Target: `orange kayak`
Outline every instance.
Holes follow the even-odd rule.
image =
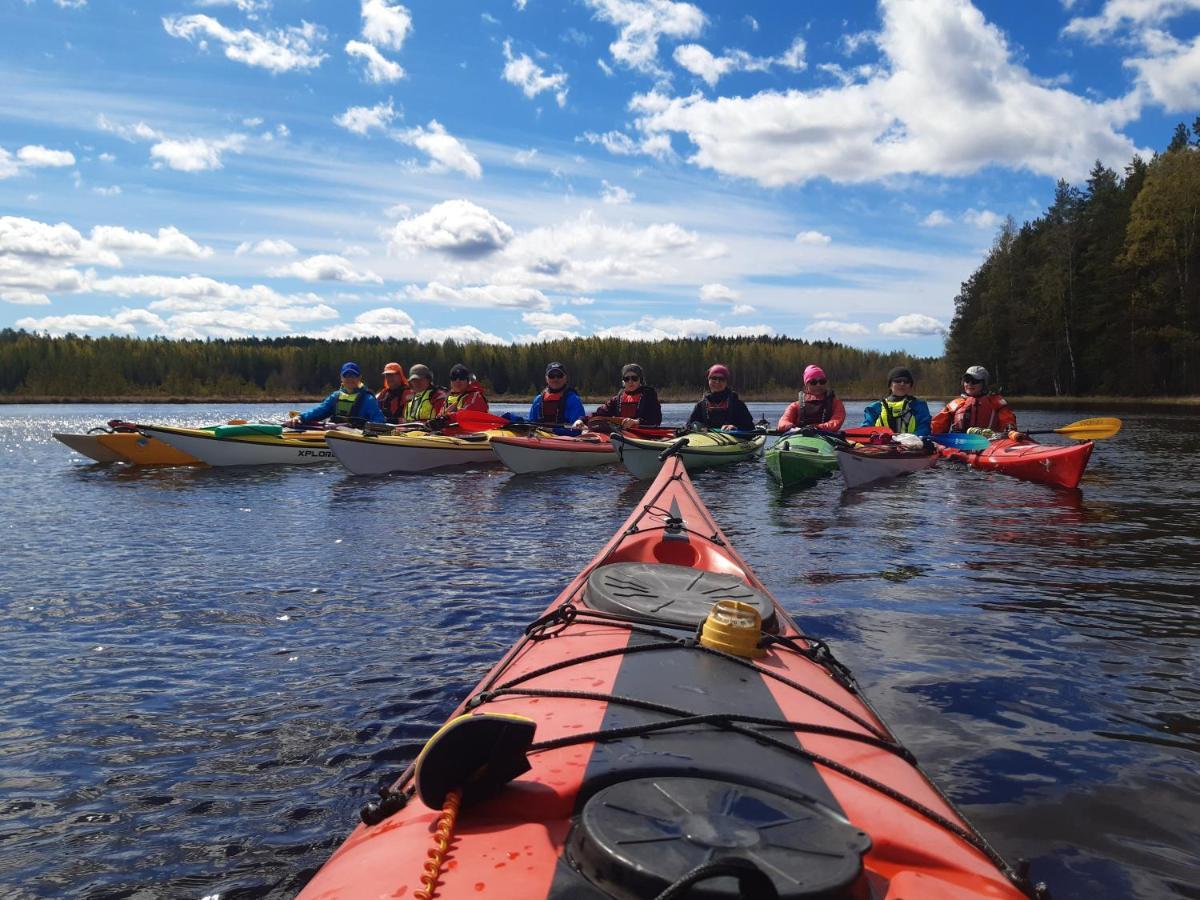
[[[616,898],[670,897],[839,898],[846,900],[951,900],[1048,896],[1012,869],[938,790],[863,697],[850,674],[818,639],[806,637],[733,548],[697,495],[678,457],[669,459],[626,523],[493,668],[402,776],[361,814],[364,819],[301,893],[303,898],[401,897]]]
[[[971,453],[948,447],[939,448],[941,458],[964,462],[975,468],[994,471],[1020,479],[1070,489],[1077,487],[1088,464],[1094,445],[1092,441],[1063,446],[1041,444],[1031,440],[1017,441],[1006,438],[1000,438],[992,442],[990,447],[983,451]]]

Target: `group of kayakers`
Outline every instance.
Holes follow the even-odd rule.
[[[349,361],[340,368],[341,386],[314,408],[298,415],[289,425],[303,428],[326,420],[396,424],[413,423],[444,426],[451,414],[463,412],[488,413],[488,404],[483,387],[464,363],[454,364],[449,373],[449,388],[438,387],[433,371],[424,364],[414,364],[406,375],[400,363],[390,362],[381,370],[385,386],[374,395],[364,385],[360,366]],[[865,407],[862,425],[886,427],[893,432],[923,436],[952,432],[1001,433],[1017,431],[1016,417],[1002,396],[989,390],[989,373],[983,366],[972,365],[963,373],[961,394],[932,416],[927,402],[916,396],[913,372],[902,365],[887,373],[888,394]],[[545,366],[545,387],[533,398],[526,421],[554,426],[564,433],[586,427],[599,431],[662,425],[662,410],[655,388],[647,383],[643,367],[630,362],[621,369],[621,389],[589,415],[578,392],[570,383],[568,368],[557,360]],[[803,388],[776,423],[780,431],[840,432],[846,420],[846,407],[830,386],[824,369],[813,363],[803,371]],[[707,390],[688,416],[688,427],[751,431],[756,426],[751,412],[733,389],[731,370],[724,364],[714,364],[706,371]],[[504,419],[522,418],[506,413]]]

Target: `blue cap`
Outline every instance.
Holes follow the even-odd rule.
[[[340,374],[341,377],[353,376],[356,377],[361,377],[361,371],[358,365],[353,362],[347,362],[341,367]]]

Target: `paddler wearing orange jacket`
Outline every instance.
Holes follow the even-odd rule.
[[[376,395],[376,399],[387,423],[396,424],[403,420],[404,412],[410,396],[409,383],[402,366],[397,362],[389,362],[384,367],[382,371],[384,386]]]
[[[489,407],[484,392],[484,388],[464,364],[458,363],[452,367],[449,374],[450,386],[441,415],[462,411],[488,412]]]
[[[847,418],[843,403],[828,386],[828,378],[823,369],[816,365],[808,365],[803,374],[804,387],[799,395],[799,399],[789,405],[777,423],[777,430],[784,431],[797,428],[809,428],[822,431],[839,431]]]
[[[984,429],[999,433],[1017,431],[1017,420],[1015,415],[1003,397],[988,390],[989,374],[984,367],[976,365],[967,368],[962,378],[962,392],[959,397],[952,400],[931,420],[931,433],[966,432],[972,429]]]

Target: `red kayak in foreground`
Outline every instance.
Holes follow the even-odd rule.
[[[988,449],[978,452],[967,452],[947,447],[940,448],[939,453],[943,458],[964,462],[975,468],[994,471],[1024,480],[1070,489],[1077,487],[1087,466],[1094,444],[1093,440],[1067,446],[1045,445],[1030,440],[1016,441],[1007,438],[994,440]]]
[[[381,799],[303,891],[302,898],[396,897],[586,898],[719,897],[867,900],[952,900],[1047,896],[1016,873],[936,788],[859,692],[851,675],[819,640],[805,636],[732,547],[695,492],[680,459],[669,460],[622,528],[510,649]]]

